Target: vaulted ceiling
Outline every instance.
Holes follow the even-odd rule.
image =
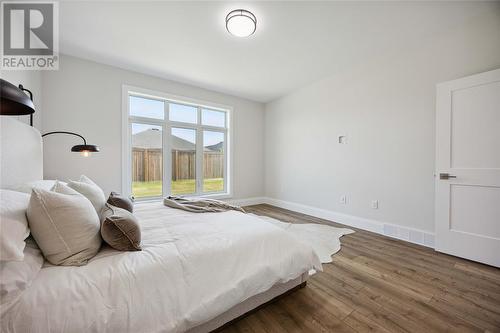
[[[181,2],[139,1],[133,2],[61,1],[60,6],[60,24],[61,52],[67,54],[198,86],[261,102],[268,102],[304,85],[376,57],[390,56],[399,50],[417,45],[434,33],[462,24],[482,10],[489,10],[472,2],[310,2]],[[257,16],[258,24],[256,34],[247,38],[236,38],[225,30],[225,16],[231,9],[246,8]]]

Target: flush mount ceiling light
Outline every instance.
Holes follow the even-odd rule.
[[[226,28],[228,32],[235,36],[240,37],[247,37],[251,35],[256,31],[256,27],[257,21],[255,15],[249,11],[242,9],[238,9],[230,12],[226,17]]]

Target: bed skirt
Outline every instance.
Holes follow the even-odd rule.
[[[227,311],[207,322],[188,330],[187,333],[204,333],[211,332],[218,329],[236,319],[248,313],[262,305],[271,301],[288,292],[304,286],[309,276],[307,271],[297,278],[281,284],[276,284],[270,289],[264,292],[251,297],[241,303],[236,305]]]

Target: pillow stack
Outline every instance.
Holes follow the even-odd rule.
[[[98,253],[103,240],[113,248],[122,251],[134,251],[141,250],[141,232],[139,223],[133,214],[133,201],[113,191],[107,201],[101,188],[87,177],[82,175],[79,180],[66,183],[55,181],[51,189],[46,188],[50,181],[44,181],[42,187],[37,184],[26,184],[26,189],[31,188],[31,195],[15,191],[2,190],[1,195],[2,203],[0,257],[1,261],[24,261],[25,239],[31,234],[45,257],[51,264],[80,266],[85,264]]]
[[[89,259],[96,255],[100,248],[101,244],[99,217],[91,201],[73,189],[57,181],[50,192],[39,188],[33,188],[27,214],[32,235],[38,244],[47,260],[54,265],[73,265],[78,266],[86,264]]]

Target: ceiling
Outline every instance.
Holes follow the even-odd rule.
[[[260,102],[268,102],[309,83],[377,57],[391,56],[395,51],[416,45],[438,31],[460,24],[482,9],[476,3],[454,2],[296,2],[180,2],[142,1],[128,2],[62,1],[60,5],[60,48],[63,53],[194,85]],[[225,30],[224,17],[231,9],[246,8],[257,16],[258,24],[256,34],[247,38],[236,38]]]

